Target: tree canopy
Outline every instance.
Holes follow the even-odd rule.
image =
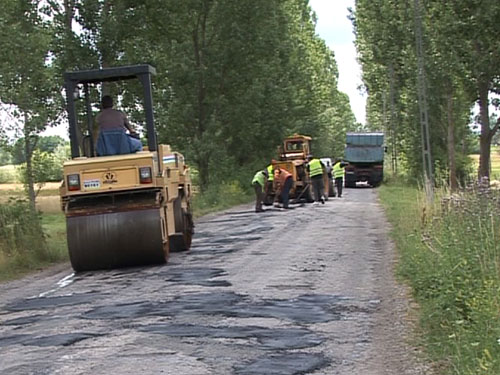
[[[490,124],[489,117],[490,94],[498,92],[498,62],[500,51],[497,35],[500,30],[498,21],[500,6],[496,1],[475,1],[463,0],[448,2],[433,0],[419,1],[357,0],[352,19],[356,32],[356,42],[363,71],[363,80],[369,94],[367,116],[370,125],[384,127],[388,135],[393,157],[414,176],[422,175],[422,145],[418,102],[416,17],[420,15],[422,20],[422,40],[425,65],[430,140],[437,183],[447,179],[453,188],[468,175],[469,162],[467,155],[472,134],[470,128],[470,110],[476,104],[480,106],[481,146],[479,177],[489,177],[489,156],[491,140],[499,124]],[[417,4],[422,4],[418,12]]]
[[[45,127],[51,119],[45,113],[47,105],[36,107],[37,101],[46,104],[48,99],[61,111],[62,75],[63,71],[143,63],[148,63],[156,67],[158,73],[154,80],[155,113],[159,140],[182,152],[199,172],[199,182],[202,188],[229,179],[242,179],[246,184],[250,172],[267,164],[284,137],[296,132],[313,136],[315,154],[326,156],[338,156],[342,151],[345,130],[357,127],[347,96],[337,89],[338,71],[334,54],[315,32],[315,16],[306,0],[161,0],[142,2],[128,0],[101,0],[25,1],[29,14],[19,7],[19,2],[9,0],[10,10],[1,19],[16,26],[11,30],[3,27],[15,45],[22,45],[20,38],[27,39],[35,52],[17,66],[10,66],[2,76],[2,102],[23,104],[6,95],[8,86],[26,93],[32,100],[29,105]],[[120,96],[120,105],[134,121],[139,121],[140,103],[136,94],[138,89],[132,85],[109,84],[92,94],[96,104],[102,94]],[[36,87],[15,84],[28,72],[36,73]],[[32,30],[33,34],[15,29],[19,25]],[[24,51],[17,48],[21,60]]]

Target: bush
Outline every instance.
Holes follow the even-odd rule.
[[[241,187],[240,183],[236,182],[225,183],[217,185],[214,184],[209,186],[206,190],[195,195],[193,202],[193,211],[196,218],[210,212],[226,209],[239,204],[247,203],[252,200],[252,195],[247,191]]]
[[[8,165],[0,167],[0,182],[1,184],[14,183],[18,182],[17,175],[17,171],[15,166],[11,165]]]
[[[40,218],[38,214],[31,212],[28,202],[23,200],[12,200],[6,203],[0,204],[0,251],[7,257],[13,259],[17,262],[30,262],[30,259],[39,260],[44,260],[47,256],[47,248],[44,234],[42,228]]]
[[[63,176],[63,169],[62,167],[65,160],[67,160],[68,148],[62,145],[56,149],[54,153],[43,152],[39,150],[35,150],[32,157],[32,165],[34,182],[42,186],[46,182],[56,182],[62,180]],[[26,164],[23,164],[19,169],[19,177],[23,184],[27,184]]]

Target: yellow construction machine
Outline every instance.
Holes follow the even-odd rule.
[[[151,65],[136,65],[121,67],[69,72],[64,74],[65,82],[71,151],[71,159],[63,164],[64,178],[60,191],[62,208],[66,217],[68,246],[71,263],[75,271],[82,271],[164,263],[170,251],[189,250],[194,232],[190,204],[192,190],[189,169],[180,153],[172,151],[169,145],[158,145],[154,123],[151,78],[156,72]],[[127,154],[98,156],[94,146],[94,122],[90,91],[103,83],[130,79],[140,80],[144,99],[142,105],[146,126],[147,144],[142,151]],[[78,124],[77,113],[86,113],[86,129]],[[78,99],[76,93],[84,93],[84,101]]]
[[[306,169],[308,155],[311,153],[311,137],[299,134],[295,134],[284,139],[283,144],[278,147],[278,159],[275,165],[286,170],[292,174],[294,183],[290,191],[290,198],[297,200],[303,199],[307,202],[313,202],[313,194],[310,183],[310,178]],[[324,177],[324,194],[326,199],[328,199],[330,186],[328,173],[325,170]],[[272,202],[274,195],[274,191],[269,191],[266,198],[265,202]]]

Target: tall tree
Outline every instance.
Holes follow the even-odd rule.
[[[52,57],[50,53],[51,31],[50,24],[42,16],[39,10],[42,1],[22,1],[6,0],[3,4],[3,9],[0,19],[2,30],[8,34],[4,36],[4,47],[9,53],[4,53],[0,58],[0,69],[1,73],[0,88],[0,101],[13,106],[18,122],[9,125],[17,127],[17,123],[21,124],[21,132],[24,139],[24,151],[26,160],[28,193],[32,210],[35,211],[35,193],[33,180],[32,157],[38,138],[38,134],[53,122],[56,112],[54,108],[55,98],[58,94],[57,87],[54,83],[53,69],[51,63]]]

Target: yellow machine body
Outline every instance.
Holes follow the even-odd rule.
[[[192,189],[189,171],[181,154],[172,151],[168,145],[159,145],[157,151],[145,151],[129,154],[87,158],[81,157],[66,162],[63,167],[64,180],[60,190],[62,208],[67,218],[67,231],[70,259],[74,270],[80,271],[152,264],[165,262],[170,251],[177,251],[189,249],[193,232],[193,225],[190,209],[190,202]],[[79,186],[74,182],[78,180]]]
[[[312,193],[310,183],[310,179],[306,168],[308,155],[311,153],[311,137],[304,135],[295,134],[284,139],[282,144],[278,148],[278,160],[275,165],[286,170],[292,174],[293,178],[293,183],[290,193],[290,198],[302,198],[309,202],[313,201]],[[324,196],[329,197],[329,178],[327,172],[323,173],[324,187]],[[275,192],[268,192],[272,196]]]

